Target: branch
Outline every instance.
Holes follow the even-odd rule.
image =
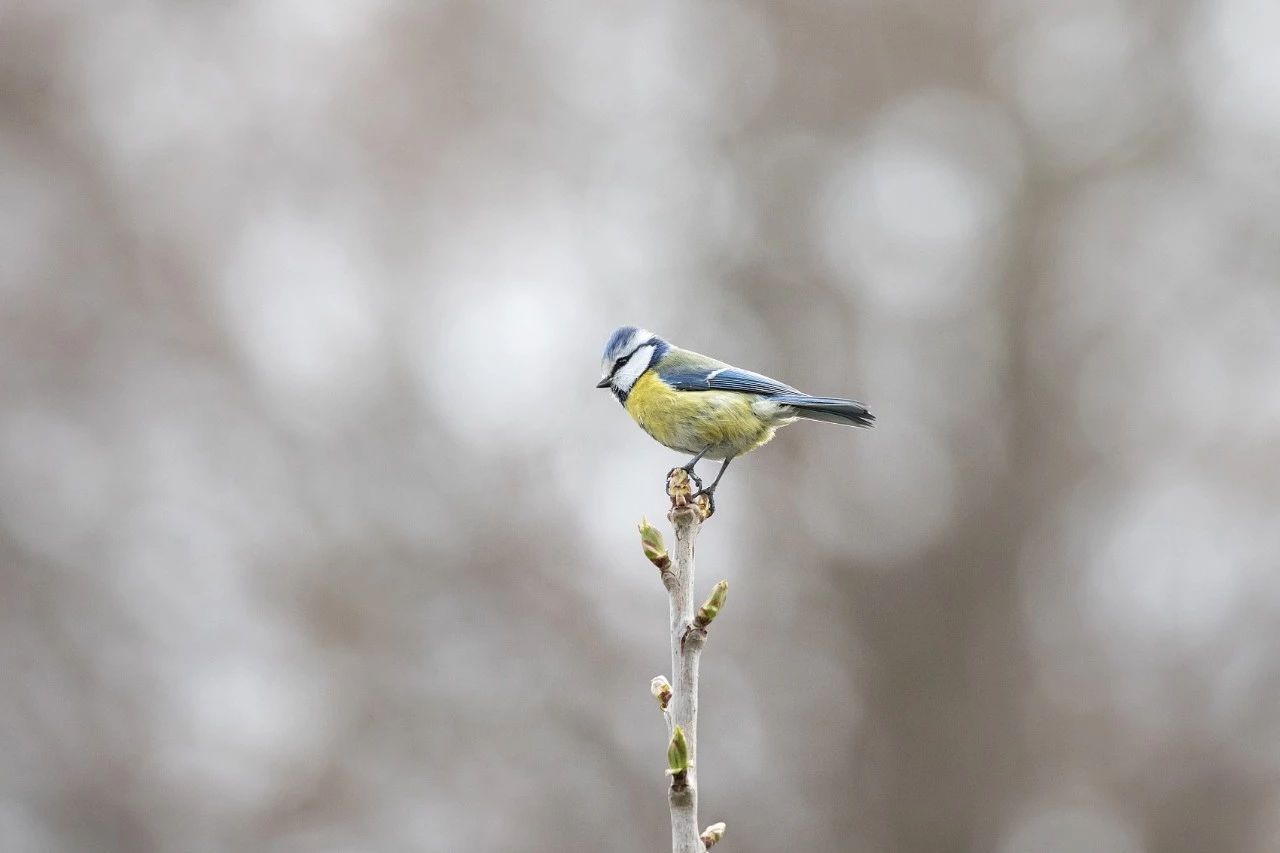
[[[639,527],[644,554],[659,570],[669,597],[671,663],[675,682],[674,686],[658,675],[651,684],[651,692],[664,712],[668,728],[668,771],[673,853],[701,853],[724,837],[724,823],[712,824],[703,834],[698,832],[696,761],[698,683],[700,656],[707,638],[707,629],[724,605],[728,582],[720,581],[696,614],[693,605],[694,569],[694,542],[703,522],[712,512],[704,495],[693,499],[689,474],[679,467],[668,475],[667,491],[672,503],[668,516],[676,536],[675,555],[668,555],[660,532],[645,520]]]

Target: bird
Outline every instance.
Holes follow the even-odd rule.
[[[606,342],[601,362],[602,374],[596,388],[609,389],[641,428],[662,445],[694,456],[682,467],[699,487],[696,495],[706,495],[714,512],[713,495],[732,460],[771,441],[777,429],[801,418],[857,427],[871,427],[876,419],[863,403],[848,399],[808,395],[779,381],[676,346],[645,329],[626,324],[614,330]],[[722,461],[713,483],[704,489],[694,467],[703,459]]]

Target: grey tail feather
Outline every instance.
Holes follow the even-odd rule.
[[[773,395],[769,399],[794,408],[798,417],[838,424],[865,427],[873,426],[875,418],[861,402],[837,398],[817,397],[797,393]]]

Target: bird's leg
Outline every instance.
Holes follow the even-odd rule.
[[[733,457],[726,457],[720,467],[716,477],[711,486],[706,489],[708,493],[713,492],[717,486],[731,462]]]
[[[708,446],[691,458],[691,460],[682,467],[691,474],[693,474],[695,465],[710,451],[711,447]]]
[[[726,457],[722,463],[712,484],[708,487],[702,488],[700,482],[698,491],[692,496],[695,498],[702,494],[707,498],[708,506],[707,517],[714,513],[715,509],[714,498],[714,492],[728,467],[733,457]]]
[[[696,484],[699,491],[703,490],[703,484],[701,478],[696,475],[695,468],[696,464],[710,451],[711,447],[709,446],[698,453],[687,463],[683,466],[680,466],[689,476],[691,480]],[[677,469],[673,469],[667,476],[670,477]]]

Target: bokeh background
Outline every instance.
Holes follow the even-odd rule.
[[[816,392],[865,398],[881,420],[870,433],[801,424],[731,471],[700,542],[700,590],[724,576],[733,590],[704,658],[700,768],[703,822],[728,821],[727,851],[819,850],[1145,853],[1280,850],[1280,107],[1280,7],[1272,0],[923,0],[424,2],[8,2],[0,15],[0,840],[3,851],[655,851],[668,844],[662,725],[646,686],[666,665],[665,592],[639,552],[634,523],[663,515],[662,476],[679,457],[648,440],[595,383],[604,338],[624,322]]]

